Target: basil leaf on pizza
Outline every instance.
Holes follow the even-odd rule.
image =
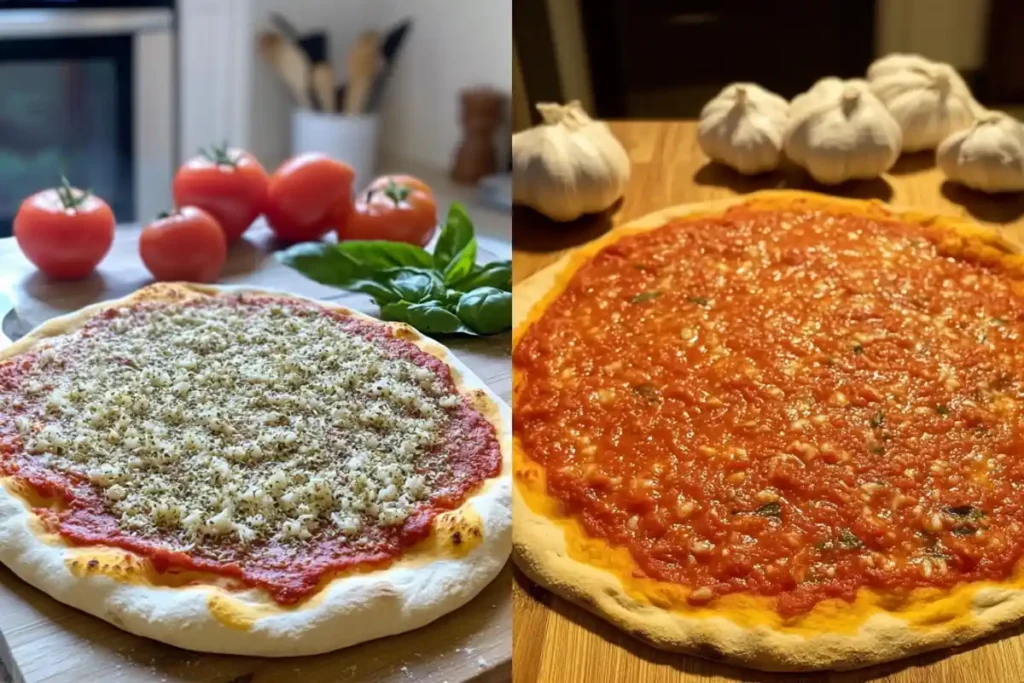
[[[613,232],[515,287],[514,557],[530,578],[657,646],[771,670],[850,669],[975,639],[1024,618],[1024,441],[1019,434],[1024,390],[1024,258],[995,232],[963,220],[898,212],[877,203],[842,200],[803,192],[766,192],[730,201],[667,210]]]
[[[445,349],[403,326],[393,326],[335,306],[261,292],[232,293],[201,286],[155,285],[125,299],[50,322],[0,354],[0,560],[29,582],[57,598],[137,633],[194,650],[284,656],[321,652],[418,627],[467,602],[499,572],[509,551],[508,472],[501,440],[510,428],[507,412]],[[394,286],[404,294],[439,286],[433,277],[403,266]],[[444,328],[434,304],[410,304],[407,315]]]

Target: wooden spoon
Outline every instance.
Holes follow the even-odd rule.
[[[302,50],[296,44],[277,33],[265,32],[259,36],[259,48],[264,57],[282,78],[291,90],[299,105],[306,108],[312,108],[312,102],[309,93],[310,72],[311,68],[308,58]]]
[[[344,113],[349,116],[358,115],[364,112],[372,90],[375,79],[381,66],[380,36],[374,31],[367,31],[360,35],[355,44],[350,51],[347,64],[349,73],[349,80],[346,90],[344,108]]]
[[[334,71],[331,65],[324,62],[314,65],[312,72],[312,80],[313,90],[320,107],[320,110],[324,112],[334,112],[336,109],[336,84]]]

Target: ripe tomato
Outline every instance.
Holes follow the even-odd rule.
[[[110,249],[114,237],[115,219],[112,210],[103,200],[88,192],[74,188],[63,178],[61,187],[42,191],[31,196],[23,201],[14,219],[13,232],[20,249],[37,268],[50,277],[58,279],[81,279],[93,271]]]
[[[406,242],[421,246],[425,245],[432,238],[437,222],[437,207],[431,190],[425,183],[413,177],[404,175],[378,177],[356,200],[353,211],[343,230],[338,231],[338,240],[384,240]]]
[[[188,160],[176,173],[173,183],[173,196],[176,206],[195,206],[203,209],[215,218],[230,243],[237,241],[262,212],[266,198],[268,178],[266,172],[253,155],[243,150],[225,147],[213,147]]]
[[[351,197],[354,172],[350,166],[321,154],[312,153],[297,156],[285,162],[270,176],[265,214],[268,224],[280,240],[288,243],[319,240],[330,230],[343,227],[351,209]]]
[[[214,282],[219,278],[227,256],[227,240],[216,220],[207,212],[197,207],[185,206],[173,213],[161,216],[143,229],[139,244],[139,250],[142,261],[156,280],[170,281]]]

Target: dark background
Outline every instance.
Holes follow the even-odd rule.
[[[603,118],[697,118],[703,104],[730,81],[754,81],[789,99],[807,89],[816,79],[830,75],[848,78],[863,77],[867,67],[876,57],[876,1],[865,0],[578,0],[594,99],[594,115]],[[990,107],[1024,103],[1024,5],[1021,0],[989,0],[983,67],[963,73],[978,100]],[[555,60],[555,48],[545,0],[515,0],[513,35],[534,122],[538,120],[531,104],[540,101],[564,101]]]

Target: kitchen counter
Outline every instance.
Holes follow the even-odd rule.
[[[1021,627],[951,652],[944,650],[855,672],[794,675],[766,674],[657,650],[644,644],[589,613],[535,586],[517,572],[514,590],[513,678],[521,683],[575,681],[594,683],[625,681],[666,682],[746,681],[820,683],[851,683],[871,680],[892,683],[946,683],[970,681],[1024,681],[1024,640]],[[709,163],[697,145],[695,122],[615,122],[610,127],[627,148],[632,164],[632,176],[622,202],[604,215],[587,217],[570,224],[554,224],[535,213],[517,208],[513,218],[513,278],[517,283],[559,258],[566,250],[586,242],[623,223],[667,206],[727,197],[762,189],[783,188],[825,191],[796,170],[749,178]],[[928,154],[905,156],[881,179],[842,186],[830,192],[856,198],[878,198],[901,207],[915,207],[973,219],[999,228],[1013,241],[1024,244],[1024,194],[993,197],[946,183]]]

